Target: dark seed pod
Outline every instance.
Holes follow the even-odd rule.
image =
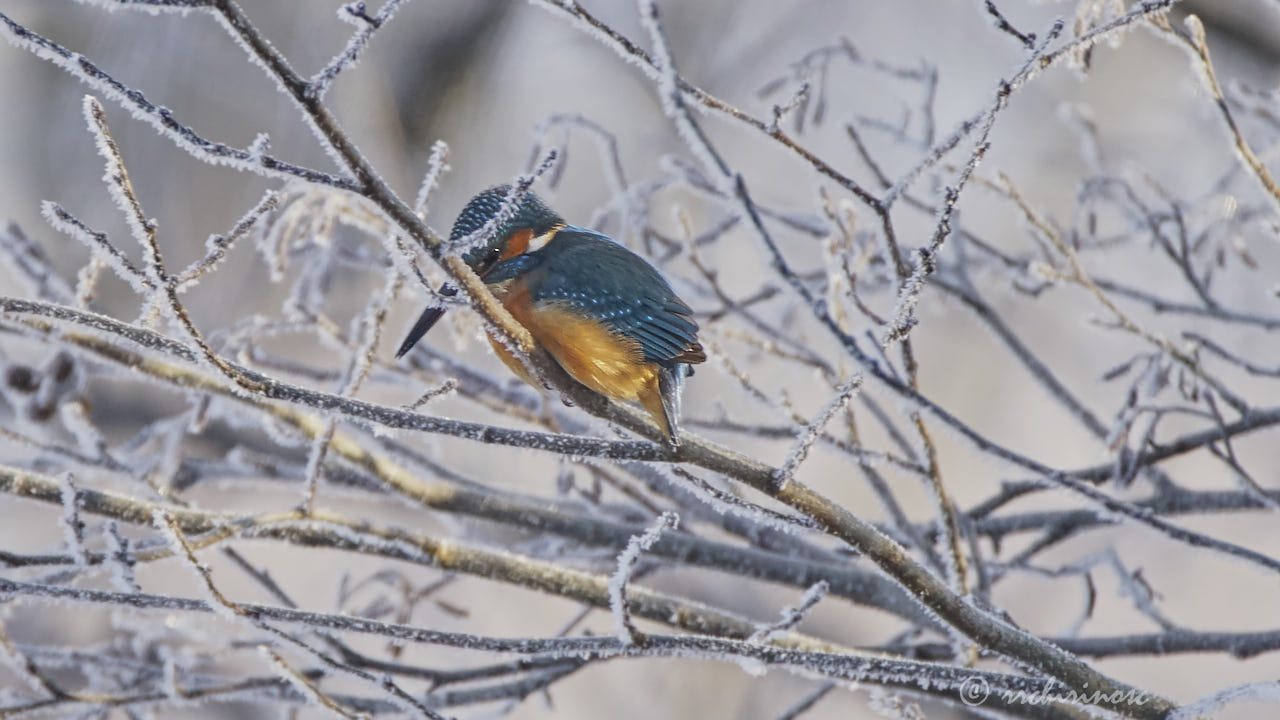
[[[23,394],[35,393],[39,385],[39,376],[34,369],[25,365],[15,364],[5,368],[3,379],[5,387]]]
[[[61,384],[67,382],[71,377],[75,370],[75,360],[69,353],[62,351],[54,355],[46,365],[45,371],[50,378],[56,383]]]

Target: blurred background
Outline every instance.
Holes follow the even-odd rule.
[[[414,0],[376,38],[359,65],[339,78],[328,100],[346,130],[402,198],[415,195],[433,142],[448,142],[450,171],[431,200],[427,222],[443,234],[468,196],[526,170],[538,148],[562,148],[557,184],[536,189],[572,223],[596,224],[636,250],[646,250],[646,237],[612,212],[608,163],[592,134],[543,125],[556,114],[578,115],[612,132],[627,183],[658,183],[644,210],[654,230],[678,236],[677,206],[700,233],[720,217],[713,200],[669,179],[673,161],[694,162],[663,113],[651,81],[592,37],[536,4],[495,0]],[[765,120],[796,91],[795,64],[813,50],[847,40],[860,61],[836,58],[823,70],[824,98],[782,121],[802,145],[870,188],[876,183],[843,129],[853,123],[888,176],[897,178],[921,158],[920,137],[940,138],[992,102],[998,81],[1021,68],[1027,50],[995,27],[979,2],[837,0],[660,2],[677,67],[686,79]],[[982,176],[1009,175],[1033,207],[1071,224],[1081,181],[1095,171],[1072,118],[1088,118],[1107,168],[1150,178],[1206,216],[1220,210],[1224,193],[1213,184],[1237,164],[1229,136],[1182,49],[1137,26],[1119,42],[1094,49],[1087,70],[1055,67],[1018,92],[997,119]],[[265,131],[275,157],[330,171],[333,166],[289,102],[209,16],[112,11],[63,0],[0,0],[0,11],[98,64],[211,139],[243,148]],[[87,259],[85,248],[50,229],[40,217],[40,201],[55,199],[138,255],[100,180],[103,168],[80,114],[85,88],[51,64],[8,45],[0,47],[0,218],[17,222],[71,279]],[[974,427],[1020,452],[1057,467],[1074,468],[1108,461],[1109,452],[1047,397],[966,309],[936,293],[925,293],[914,338],[924,392]],[[776,718],[814,685],[780,671],[758,678],[735,666],[707,662],[643,660],[601,664],[555,685],[550,702],[534,698],[511,710],[511,717]],[[1157,590],[1161,609],[1178,622],[1201,630],[1271,630],[1277,626],[1280,580],[1250,566],[1184,548],[1139,529],[1120,528],[1057,547],[1045,562],[1062,564],[1112,547]],[[202,164],[104,98],[108,117],[146,211],[158,220],[165,255],[174,266],[199,258],[209,234],[226,231],[276,181]],[[985,297],[1086,403],[1109,419],[1123,403],[1123,388],[1100,376],[1142,348],[1140,340],[1089,323],[1103,312],[1080,290],[1059,288],[1029,299],[992,271]],[[1263,0],[1206,0],[1178,4],[1173,21],[1192,11],[1204,20],[1221,82],[1270,94],[1280,90],[1280,4]],[[847,203],[840,189],[761,135],[716,116],[702,116],[703,127],[762,205],[822,227],[821,191]],[[437,608],[424,607],[414,622],[496,635],[552,633],[576,611],[563,601],[470,578],[443,593],[469,611],[465,622]],[[1230,685],[1280,676],[1280,655],[1240,660],[1218,654],[1098,660],[1102,671],[1185,702]],[[350,36],[334,0],[244,0],[244,9],[304,76],[321,67]],[[554,457],[433,437],[405,436],[474,479],[548,497],[562,492],[563,466]],[[186,295],[198,326],[210,331],[277,306],[286,293],[246,245],[208,282]],[[1238,233],[1257,267],[1228,263],[1215,280],[1218,299],[1229,307],[1275,315],[1280,247],[1273,219]],[[1079,611],[1081,589],[1046,578],[1018,576],[1001,583],[996,597],[1020,624],[1041,634],[1063,633]],[[712,580],[688,569],[654,575],[651,583],[763,619],[799,599],[795,590]],[[114,438],[182,405],[181,395],[122,380],[93,386],[93,417]],[[1000,248],[1026,250],[1027,225],[1011,205],[974,183],[960,201],[959,225]],[[961,508],[988,498],[1012,474],[940,432],[940,461],[952,495]],[[686,416],[728,415],[763,424],[780,418],[750,401],[727,374],[710,366],[689,384]],[[761,286],[768,266],[750,232],[737,227],[705,252],[728,289],[744,297]],[[57,510],[0,497],[0,548],[36,553],[58,543]],[[805,622],[806,631],[851,644],[883,643],[896,630],[883,615],[827,601]],[[1278,333],[1142,312],[1161,333],[1211,327],[1218,342],[1265,365],[1280,362]],[[760,386],[785,392],[802,415],[816,413],[831,390],[804,373],[746,351],[739,360]],[[801,476],[872,520],[884,520],[880,507],[840,455],[818,452]],[[1273,513],[1181,519],[1188,526],[1277,557],[1280,537]],[[254,554],[299,596],[324,607],[335,592],[333,565],[287,563],[288,551],[265,544]],[[1174,269],[1145,259],[1149,247],[1139,242],[1100,266],[1161,295],[1188,299]],[[1072,24],[1102,3],[1004,1],[999,7],[1019,30],[1043,35],[1057,16]],[[1121,584],[1100,573],[1098,607],[1087,633],[1116,634],[1154,629],[1118,595]],[[458,312],[434,341],[485,372],[505,378],[472,319]],[[1280,488],[1280,435],[1270,429],[1239,439],[1234,449],[1261,484]],[[378,506],[379,520],[498,543],[503,536],[480,525]],[[1233,489],[1233,477],[1209,455],[1169,463],[1179,482],[1196,489]],[[351,318],[381,284],[378,274],[349,272],[328,298],[336,317]],[[217,487],[194,489],[194,501],[219,508],[288,506],[292,492],[243,494]],[[596,16],[632,39],[645,39],[633,1],[581,0]],[[105,276],[94,310],[129,321],[137,316],[138,300],[124,283]],[[836,691],[805,717],[877,718],[865,694]],[[822,238],[782,227],[778,237],[801,270],[821,269]],[[410,290],[394,305],[379,354],[389,356],[423,300]],[[1255,150],[1275,169],[1276,119],[1242,111]],[[914,478],[897,478],[894,489],[915,521],[932,518],[928,494]],[[791,442],[713,435],[717,440],[777,463]],[[928,212],[894,216],[903,244],[924,245],[934,224]],[[1232,385],[1260,407],[1280,403],[1277,384],[1241,374]],[[48,350],[0,335],[0,359],[40,364]],[[379,386],[366,396],[390,404],[409,403],[422,389]],[[141,571],[152,583],[181,593],[182,572],[155,566]],[[87,612],[74,632],[107,638],[106,618]],[[928,71],[937,71],[933,119],[919,114]],[[488,420],[470,405],[446,399],[432,411]],[[914,195],[935,203],[940,185],[928,176],[912,187]],[[760,311],[785,323],[798,309],[779,302]],[[1275,714],[1255,704],[1222,717],[1254,718]],[[1244,203],[1260,203],[1248,177],[1235,181]],[[1026,507],[1052,508],[1073,500],[1049,493]],[[223,573],[232,594],[258,591],[229,572]],[[962,711],[927,704],[928,717],[966,717]],[[894,307],[891,286],[874,295],[882,312]],[[282,339],[276,349],[285,355],[315,352]],[[9,268],[0,264],[0,289],[19,287]],[[229,706],[191,710],[212,717],[236,716]],[[860,224],[875,226],[873,214],[854,204]],[[818,348],[829,342],[819,331],[801,329]],[[592,625],[608,632],[608,613],[595,613]],[[963,163],[968,141],[947,162]],[[0,422],[13,417],[0,401]]]

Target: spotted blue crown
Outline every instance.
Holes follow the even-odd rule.
[[[501,247],[513,232],[524,229],[532,230],[535,237],[565,224],[563,219],[532,192],[527,192],[523,197],[516,211],[497,231],[489,241],[470,250],[462,258],[474,268],[497,248]],[[461,211],[453,226],[450,237],[451,243],[479,230],[499,213],[511,188],[507,185],[498,185],[485,190],[474,196]]]

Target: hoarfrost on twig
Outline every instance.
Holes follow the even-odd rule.
[[[656,542],[664,531],[675,529],[679,521],[678,516],[673,513],[663,513],[654,524],[644,534],[633,536],[629,541],[626,548],[617,556],[617,568],[609,583],[610,604],[618,639],[625,644],[642,642],[643,638],[632,619],[627,599],[627,587],[641,554]]]

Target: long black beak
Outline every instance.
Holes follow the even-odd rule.
[[[395,357],[399,359],[409,352],[420,339],[436,324],[446,311],[445,307],[429,307],[422,312],[397,351]],[[439,290],[440,295],[447,297],[457,296],[458,290],[454,285],[446,283]]]

